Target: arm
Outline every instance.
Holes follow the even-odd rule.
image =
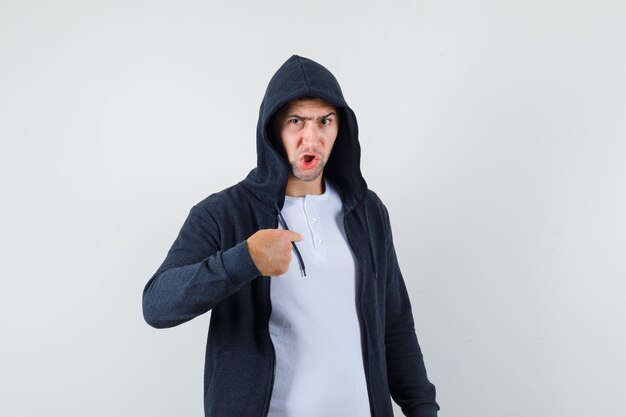
[[[213,217],[203,208],[197,205],[192,208],[179,233],[162,264],[146,285],[143,292],[143,312],[146,322],[157,329],[176,326],[210,310],[222,300],[239,290],[243,285],[261,275],[250,256],[245,239],[227,250],[219,250],[219,228]]]
[[[439,407],[435,400],[435,387],[428,379],[421,350],[416,336],[411,306],[406,287],[397,261],[387,209],[384,208],[388,236],[387,241],[388,273],[387,277],[385,342],[387,362],[388,378],[391,396],[400,407],[406,416],[415,417],[436,417]]]

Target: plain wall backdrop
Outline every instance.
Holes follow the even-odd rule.
[[[105,0],[84,1],[0,0],[0,417],[120,417],[202,416],[204,352],[209,313],[173,329],[155,330],[142,321],[141,290],[167,254],[192,204],[242,179],[256,163],[255,132],[259,106],[270,76],[294,52],[322,63],[336,75],[360,123],[363,175],[389,208],[400,265],[408,287],[429,377],[437,386],[442,417],[624,416],[622,392],[626,384],[626,5],[622,0],[572,1],[434,1],[177,1]]]

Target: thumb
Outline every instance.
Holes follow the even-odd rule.
[[[289,232],[288,235],[289,240],[292,241],[300,242],[302,241],[304,236],[301,234],[292,230],[288,230],[287,232]]]

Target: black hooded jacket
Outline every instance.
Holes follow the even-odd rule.
[[[401,407],[406,416],[435,417],[439,408],[435,400],[435,388],[428,380],[416,334],[408,295],[396,257],[387,209],[375,193],[368,189],[360,170],[360,150],[356,117],[346,102],[335,78],[326,68],[309,59],[294,55],[285,62],[271,79],[260,108],[257,130],[257,166],[240,183],[207,197],[192,207],[177,237],[162,264],[147,283],[143,293],[143,311],[145,320],[153,327],[162,328],[176,326],[208,311],[212,310],[206,350],[204,388],[205,415],[213,417],[265,417],[267,413],[274,380],[275,354],[268,327],[271,312],[270,277],[261,275],[247,250],[246,239],[260,229],[278,228],[279,214],[284,202],[290,165],[275,145],[271,127],[272,117],[283,104],[300,97],[318,97],[338,108],[340,124],[339,133],[323,174],[338,186],[343,200],[344,224],[349,243],[362,273],[359,311],[364,333],[363,346],[366,377],[372,417],[393,417],[390,395]]]

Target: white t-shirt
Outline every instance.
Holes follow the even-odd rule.
[[[294,251],[288,272],[280,277],[272,277],[270,286],[272,306],[269,328],[276,355],[276,373],[268,417],[315,417],[326,416],[363,417],[371,415],[365,377],[357,302],[360,274],[345,234],[341,198],[332,182],[325,180],[325,192],[320,195],[308,195],[304,197],[286,197],[282,214],[289,228],[303,235],[305,240],[296,243],[304,261],[307,275],[303,276],[297,256]]]

